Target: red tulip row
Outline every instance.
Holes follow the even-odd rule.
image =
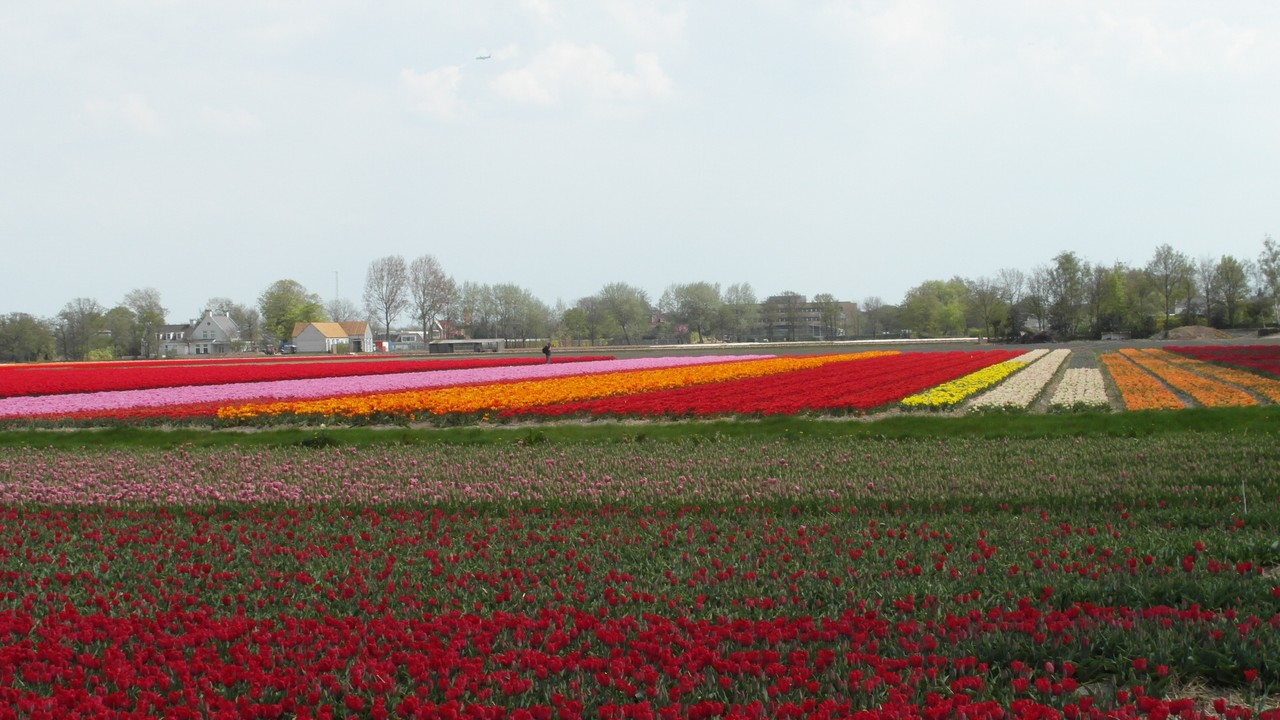
[[[871,717],[1247,717],[1245,709],[1224,703],[1211,713],[1196,701],[1167,699],[1161,689],[1179,672],[1222,671],[1221,682],[1246,690],[1275,682],[1276,671],[1258,660],[1280,654],[1280,589],[1253,563],[1218,558],[1201,540],[1158,559],[1141,550],[1167,533],[1146,534],[1154,515],[1128,525],[1082,526],[1022,512],[944,521],[882,523],[855,508],[830,507],[799,521],[789,511],[744,507],[716,511],[526,510],[507,514],[288,506],[275,509],[97,510],[0,509],[0,718],[121,717],[498,717],[502,718]],[[1187,588],[1215,584],[1238,598],[1225,609],[1152,604],[1063,601],[1089,576],[1117,589],[1187,577]]]
[[[546,606],[527,612],[481,614],[456,612],[405,619],[371,616],[256,619],[181,608],[146,616],[114,617],[68,609],[38,618],[21,611],[0,611],[0,718],[123,717],[211,718],[358,717],[385,718],[835,718],[1005,718],[1248,717],[1248,710],[1220,703],[1213,714],[1197,711],[1197,701],[1148,695],[1140,678],[1168,675],[1168,668],[1134,657],[1123,675],[1135,681],[1107,693],[1082,693],[1071,661],[1034,666],[1017,660],[996,667],[959,649],[1001,635],[1020,635],[1040,645],[1124,625],[1135,630],[1171,623],[1210,624],[1222,620],[1213,612],[1182,613],[1165,608],[1142,610],[1086,605],[1045,612],[1028,602],[947,616],[943,622],[919,621],[894,611],[882,613],[862,605],[835,617],[781,616],[773,620],[697,619]]]
[[[355,362],[300,362],[258,361],[230,364],[195,364],[187,362],[81,364],[15,365],[0,367],[0,397],[11,397],[144,389],[305,379],[346,377],[414,372],[541,364],[544,359],[527,357],[501,357],[496,358],[440,359],[409,360],[405,359],[366,359]],[[612,359],[612,356],[566,356],[554,358],[557,363]]]
[[[896,402],[909,395],[1018,356],[1018,352],[994,350],[990,351],[908,353],[851,360],[783,374],[585,401],[509,410],[506,415],[659,415],[792,414],[810,410],[844,409],[866,411]]]
[[[1238,366],[1274,375],[1280,375],[1280,345],[1251,345],[1247,346],[1171,346],[1164,349],[1201,360]]]

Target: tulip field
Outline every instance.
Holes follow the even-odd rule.
[[[1211,346],[1107,349],[854,350],[808,354],[744,353],[533,358],[280,358],[0,366],[0,718],[98,718],[1280,718],[1280,413],[1280,347]]]
[[[626,358],[599,355],[557,357],[553,364],[522,357],[444,360],[303,358],[0,366],[0,425],[45,425],[193,423],[216,426],[337,421],[342,423],[497,422],[510,419],[628,417],[660,418],[789,415],[866,415],[890,410],[1027,412],[1037,401],[1044,410],[1062,412],[1249,406],[1280,402],[1279,356],[1273,346],[1124,349],[1104,354],[1090,366],[1065,369],[1072,351],[1067,349],[1022,351],[1003,349],[938,352],[869,351],[806,355],[690,355]]]

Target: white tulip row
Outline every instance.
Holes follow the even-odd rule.
[[[1109,409],[1110,407],[1101,370],[1096,368],[1071,368],[1066,370],[1050,401],[1050,411],[1086,409]]]
[[[967,407],[967,411],[974,412],[997,410],[1024,410],[1037,398],[1069,355],[1070,349],[1058,349],[1051,351],[1041,349],[1032,351],[1019,358],[1020,361],[1031,362],[1028,366],[1011,376],[995,388],[972,400]]]

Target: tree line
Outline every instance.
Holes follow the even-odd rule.
[[[813,331],[823,338],[980,336],[1010,339],[1032,335],[1055,339],[1096,338],[1113,331],[1146,338],[1180,325],[1202,324],[1220,328],[1257,327],[1280,320],[1280,246],[1268,235],[1256,260],[1226,255],[1193,259],[1164,243],[1143,266],[1094,264],[1067,250],[1029,271],[1005,267],[989,277],[928,280],[908,290],[899,304],[890,304],[875,296],[865,297],[859,307],[823,292],[809,300],[792,290],[760,299],[749,282],[721,286],[706,281],[669,285],[655,301],[642,289],[624,282],[608,282],[595,294],[552,307],[515,283],[456,282],[432,254],[409,260],[394,254],[369,263],[360,304],[336,297],[326,301],[293,279],[276,280],[248,305],[223,297],[212,297],[195,317],[224,313],[237,324],[248,349],[288,341],[296,322],[368,321],[382,337],[409,328],[431,337],[439,326],[447,335],[519,341],[552,338],[563,344],[629,344],[741,340],[783,341],[809,339]],[[89,298],[74,298],[52,319],[16,312],[0,315],[0,362],[154,357],[157,353],[156,331],[166,323],[167,311],[156,288],[139,288],[129,292],[110,309]]]
[[[1028,272],[1013,268],[1002,269],[992,277],[927,281],[909,290],[899,306],[886,306],[873,297],[864,302],[863,310],[874,328],[903,329],[921,337],[973,334],[1005,339],[1034,334],[1047,339],[1099,338],[1108,333],[1123,333],[1135,338],[1147,338],[1183,325],[1205,325],[1218,328],[1260,327],[1280,321],[1280,246],[1268,235],[1256,261],[1226,255],[1193,259],[1167,244],[1159,245],[1144,266],[1092,264],[1067,250]]]

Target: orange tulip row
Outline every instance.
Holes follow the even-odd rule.
[[[487,412],[621,395],[769,375],[823,366],[827,364],[896,353],[891,351],[874,351],[863,353],[807,357],[797,356],[595,374],[586,374],[535,380],[457,386],[346,397],[244,404],[222,408],[218,412],[219,418],[239,420],[286,414],[338,417],[356,417],[376,415],[404,416]]]
[[[1121,396],[1127,410],[1183,409],[1184,405],[1174,392],[1159,380],[1136,365],[1128,358],[1117,352],[1101,354],[1101,362],[1105,366]]]
[[[1238,387],[1206,376],[1198,372],[1206,363],[1195,361],[1195,373],[1187,365],[1171,362],[1166,359],[1168,353],[1155,349],[1139,349],[1129,348],[1120,350],[1122,354],[1175,389],[1189,395],[1198,403],[1207,407],[1250,406],[1259,404],[1255,397]]]
[[[1228,367],[1162,350],[1152,352],[1162,359],[1215,379],[1242,387],[1263,396],[1273,403],[1280,403],[1280,380],[1243,369]]]

